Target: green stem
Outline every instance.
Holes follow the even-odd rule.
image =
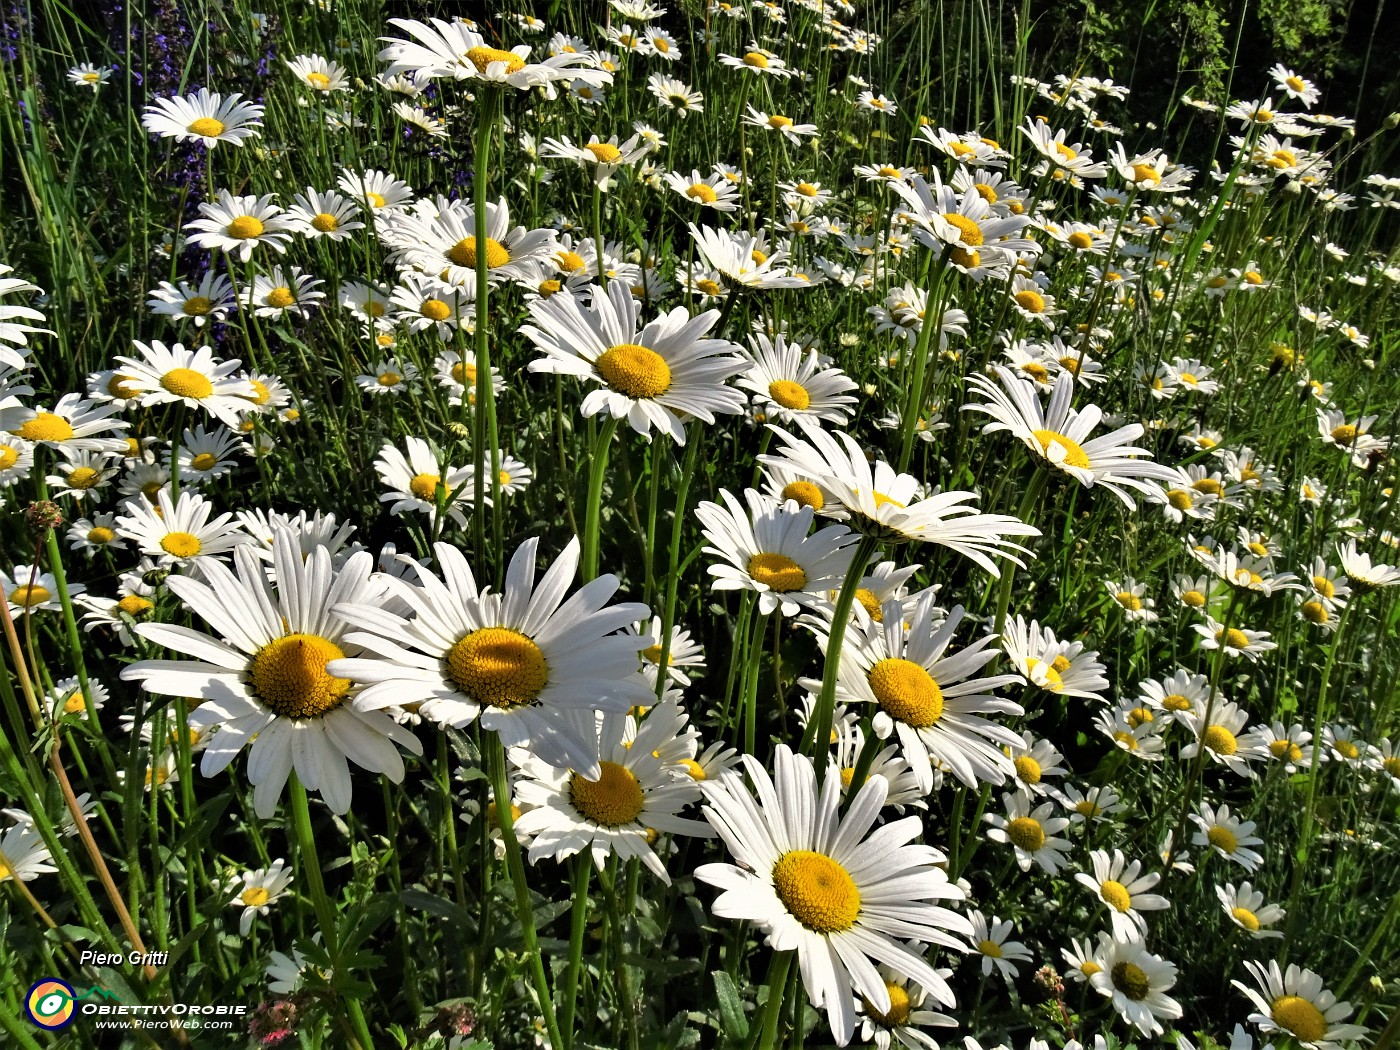
[[[824,752],[829,745],[841,647],[850,617],[851,608],[866,565],[878,546],[878,538],[866,535],[861,538],[837,599],[825,655],[825,662],[822,686],[815,711],[801,740],[800,749],[803,753],[812,754]]]
[[[584,582],[592,581],[597,575],[602,490],[612,441],[620,421],[615,418],[608,418],[599,429],[592,450],[581,556],[582,574]]]
[[[561,1004],[560,1025],[567,1041],[563,1050],[571,1050],[575,1033],[574,1020],[578,983],[582,964],[584,935],[586,930],[590,880],[593,866],[587,851],[575,855],[572,890],[571,923],[568,964],[564,976],[564,986]]]
[[[917,421],[922,407],[921,402],[931,340],[935,331],[941,329],[941,312],[937,301],[939,289],[951,248],[945,248],[941,255],[933,262],[927,279],[925,312],[914,354],[913,367],[906,393],[898,469],[901,473],[906,471],[911,457]]]
[[[496,424],[488,326],[488,305],[489,283],[487,241],[487,196],[491,142],[501,103],[499,90],[487,89],[482,94],[485,105],[481,114],[475,147],[473,184],[476,287],[476,412],[474,422],[474,454],[475,486],[473,516],[474,548],[479,558],[485,554],[485,499],[487,488],[484,482],[489,447],[494,513],[499,514],[499,448]]]
[[[539,946],[536,924],[529,890],[526,879],[520,845],[515,835],[510,791],[504,746],[496,732],[487,732],[483,742],[487,767],[496,804],[496,812],[505,851],[508,872],[514,889],[517,912],[532,979],[551,1047],[564,1048],[566,1044],[561,1034]]]
[[[795,955],[794,951],[775,952],[770,962],[766,983],[768,990],[768,995],[763,1011],[756,1050],[772,1050],[777,1044],[778,1032],[788,975]]]

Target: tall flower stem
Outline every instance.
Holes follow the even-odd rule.
[[[560,1031],[539,946],[536,925],[520,847],[514,831],[514,821],[504,747],[497,732],[486,732],[483,747],[496,806],[496,812],[505,850],[508,873],[514,889],[517,912],[531,976],[551,1047],[560,1048],[567,1046]]]
[[[1013,561],[1002,567],[993,632],[999,639],[1002,634],[1009,611],[1010,600],[1017,566]],[[1023,522],[1027,522],[1045,488],[1048,479],[1047,466],[1042,469],[1036,469],[1027,485],[1016,516]]]
[[[815,711],[800,742],[800,750],[805,754],[813,754],[824,751],[829,744],[840,660],[840,652],[853,604],[865,567],[877,548],[879,541],[876,537],[865,535],[860,540],[836,601],[831,628],[826,649],[822,685]]]
[[[772,1050],[776,1047],[788,975],[796,952],[789,950],[774,953],[769,966],[766,982],[768,996],[763,1009],[756,1050]]]
[[[700,449],[706,433],[698,423],[688,429],[687,448],[675,494],[672,528],[668,552],[668,566],[662,624],[661,650],[658,662],[659,670],[657,688],[658,701],[662,698],[669,676],[666,672],[669,664],[680,576],[679,571],[680,548],[685,520],[689,488],[697,467]]]
[[[485,104],[481,113],[475,147],[473,187],[476,288],[475,304],[476,380],[475,386],[477,399],[473,444],[475,488],[473,514],[474,549],[479,559],[485,554],[485,508],[486,486],[483,481],[489,457],[493,513],[500,514],[500,454],[491,369],[490,343],[488,336],[488,297],[489,293],[487,199],[490,153],[494,128],[501,112],[502,100],[498,91],[488,89],[481,94]],[[496,549],[494,564],[501,562],[501,551]]]
[[[288,779],[291,800],[292,818],[297,847],[300,872],[306,879],[325,945],[337,971],[341,970],[340,946],[336,912],[326,892],[312,827],[307,794],[296,773],[292,771]],[[372,1050],[375,1044],[358,1000],[348,996],[343,996],[348,1018],[356,1040],[364,1050]]]
[[[913,370],[909,378],[901,430],[901,442],[898,469],[901,473],[906,471],[911,456],[918,417],[922,407],[923,390],[931,342],[935,331],[941,331],[942,312],[939,293],[951,248],[945,248],[941,255],[930,263],[930,270],[926,284],[926,299],[923,320],[913,357]]]
[[[599,429],[592,448],[589,467],[590,471],[582,541],[581,562],[584,583],[593,580],[598,574],[598,550],[600,538],[601,497],[612,441],[620,421],[615,418],[608,418]]]
[[[575,1033],[574,1020],[577,992],[582,963],[584,938],[586,930],[590,880],[593,866],[588,851],[582,851],[573,858],[574,865],[572,889],[571,922],[568,963],[565,972],[560,1011],[560,1027],[566,1039],[563,1050],[571,1050]]]

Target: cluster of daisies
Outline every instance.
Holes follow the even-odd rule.
[[[147,338],[56,401],[36,392],[31,343],[48,332],[42,310],[0,302],[0,486],[63,505],[68,545],[93,570],[87,583],[23,562],[0,574],[12,618],[70,618],[136,652],[120,680],[191,705],[119,726],[148,748],[147,788],[241,766],[259,819],[273,817],[293,778],[338,815],[352,810],[356,769],[398,785],[433,733],[475,727],[502,745],[511,797],[491,800],[490,836],[514,835],[532,863],[631,861],[667,886],[693,875],[711,915],[748,924],[788,964],[837,1041],[938,1049],[931,1031],[968,1020],[957,993],[973,973],[1014,981],[1037,956],[1064,1006],[1055,963],[1146,1039],[1184,1018],[1177,964],[1158,949],[1184,877],[1209,872],[1222,937],[1281,941],[1293,902],[1267,899],[1265,842],[1238,789],[1277,770],[1400,790],[1400,751],[1317,702],[1315,724],[1255,716],[1261,687],[1248,671],[1278,648],[1276,594],[1294,639],[1334,648],[1346,618],[1400,574],[1385,558],[1400,542],[1351,493],[1376,481],[1391,439],[1364,390],[1335,390],[1307,365],[1369,350],[1365,333],[1319,307],[1288,316],[1308,324],[1255,363],[1220,351],[1250,334],[1297,245],[1272,239],[1186,267],[1218,179],[1236,207],[1261,206],[1280,177],[1326,212],[1354,207],[1321,136],[1350,126],[1312,113],[1319,89],[1283,66],[1272,71],[1277,96],[1225,107],[1235,160],[1203,176],[1157,148],[1132,152],[1107,116],[1125,88],[1087,75],[1013,84],[1037,106],[1006,142],[919,118],[904,165],[883,132],[851,171],[823,170],[822,142],[786,19],[810,20],[825,51],[857,57],[880,44],[841,3],[710,3],[711,28],[696,41],[743,99],[724,158],[691,156],[684,123],[716,102],[681,77],[684,49],[651,3],[617,0],[593,42],[515,15],[506,34],[543,39],[507,49],[469,20],[390,18],[370,88],[334,59],[300,54],[284,67],[335,132],[354,135],[360,92],[387,92],[402,122],[436,140],[504,112],[523,163],[502,196],[476,203],[368,166],[291,194],[211,192],[175,243],[200,269],[154,286],[142,325],[168,325],[187,343]],[[485,566],[467,536],[474,507],[489,503],[498,523],[535,480],[535,465],[493,444],[490,465],[451,462],[460,438],[500,393],[543,393],[548,382],[607,443],[642,439],[692,448],[707,430],[752,431],[763,451],[694,505],[695,554],[716,602],[737,601],[727,684],[709,675],[701,625],[622,596],[628,573],[595,573],[586,539],[526,538],[501,566]],[[292,337],[319,324],[348,329],[358,356],[339,364],[369,413],[404,400],[439,424],[358,450],[412,544],[362,544],[343,514],[248,507],[238,484],[300,448],[304,431],[336,423],[297,392]],[[1082,621],[1044,624],[1014,589],[1017,571],[1054,556],[1041,536],[1047,508],[1091,508],[1158,545],[1139,575],[1107,578]],[[1239,988],[1256,1033],[1332,1050],[1364,1034],[1317,972],[1245,960]],[[1160,841],[1135,843],[1129,788],[1083,773],[1031,721],[1066,712],[1097,734],[1089,749],[1138,773],[1168,769],[1190,803]],[[1234,383],[1284,392],[1317,420],[1316,476],[1207,426]],[[218,158],[263,136],[266,105],[206,89],[150,103],[141,119],[148,133]],[[1088,924],[1052,947],[1027,946],[972,851],[1054,893],[1077,894]],[[294,873],[280,860],[219,882],[245,936],[289,893]],[[820,658],[775,711],[759,675],[768,630],[801,634]],[[941,434],[966,436],[963,456],[990,459],[1023,497],[1017,515],[990,511],[1007,485],[937,484]],[[52,873],[52,855],[21,813],[0,840],[0,881]],[[1140,639],[1156,672],[1133,687],[1113,680],[1090,635],[1096,629]],[[50,717],[100,721],[108,688],[76,677],[48,690]],[[530,226],[524,190],[579,184],[594,212]],[[826,343],[801,312],[819,294],[854,303],[869,327]],[[608,235],[630,207],[659,215],[672,237],[668,254]],[[891,121],[907,108],[854,76],[839,92],[858,121]],[[927,842],[928,813],[952,796],[977,810],[944,849]],[[620,132],[591,130],[629,81],[651,109]],[[312,964],[274,952],[270,990],[289,993]],[[267,353],[262,369],[223,354],[230,330]],[[504,353],[486,376],[470,346],[489,326]],[[1345,277],[1349,286],[1400,281],[1400,269],[1377,265]],[[561,114],[547,136],[506,97]],[[84,64],[69,79],[97,92],[113,71]],[[0,297],[40,291],[0,268]],[[1183,320],[1188,304],[1219,322],[1210,337]],[[1341,266],[1348,253],[1319,239],[1316,257]],[[1179,624],[1188,644],[1154,645]]]

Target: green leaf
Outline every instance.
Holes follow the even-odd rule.
[[[713,971],[712,978],[715,986],[720,1015],[721,1028],[727,1038],[732,1041],[746,1040],[749,1033],[749,1024],[743,1008],[743,1003],[736,985],[731,977],[723,971]]]

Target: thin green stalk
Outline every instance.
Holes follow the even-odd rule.
[[[851,608],[866,565],[878,546],[878,538],[866,535],[861,538],[837,599],[826,649],[822,686],[814,713],[801,740],[800,749],[805,754],[823,753],[829,746],[841,647],[850,618]]]
[[[788,975],[796,953],[792,950],[773,953],[765,983],[769,993],[764,1006],[755,1050],[772,1050],[776,1048]]]
[[[479,96],[485,103],[481,111],[475,147],[473,184],[476,287],[476,411],[474,421],[474,475],[476,479],[473,512],[473,531],[474,549],[479,559],[485,557],[485,501],[487,486],[482,483],[489,458],[492,481],[493,513],[499,514],[499,441],[496,425],[488,323],[488,297],[489,293],[487,199],[490,152],[493,132],[501,111],[502,100],[499,90],[484,88]],[[494,564],[499,567],[501,552],[496,550]]]
[[[574,867],[572,885],[571,921],[568,964],[565,972],[560,1011],[560,1026],[567,1041],[564,1045],[564,1050],[571,1050],[575,1033],[574,1020],[578,984],[582,964],[584,936],[586,931],[589,896],[589,888],[593,866],[591,858],[587,852],[581,852],[573,858]]]
[[[581,557],[582,574],[584,582],[592,581],[597,575],[601,509],[601,497],[612,441],[620,421],[616,418],[608,417],[598,431],[592,449],[585,515]]]

